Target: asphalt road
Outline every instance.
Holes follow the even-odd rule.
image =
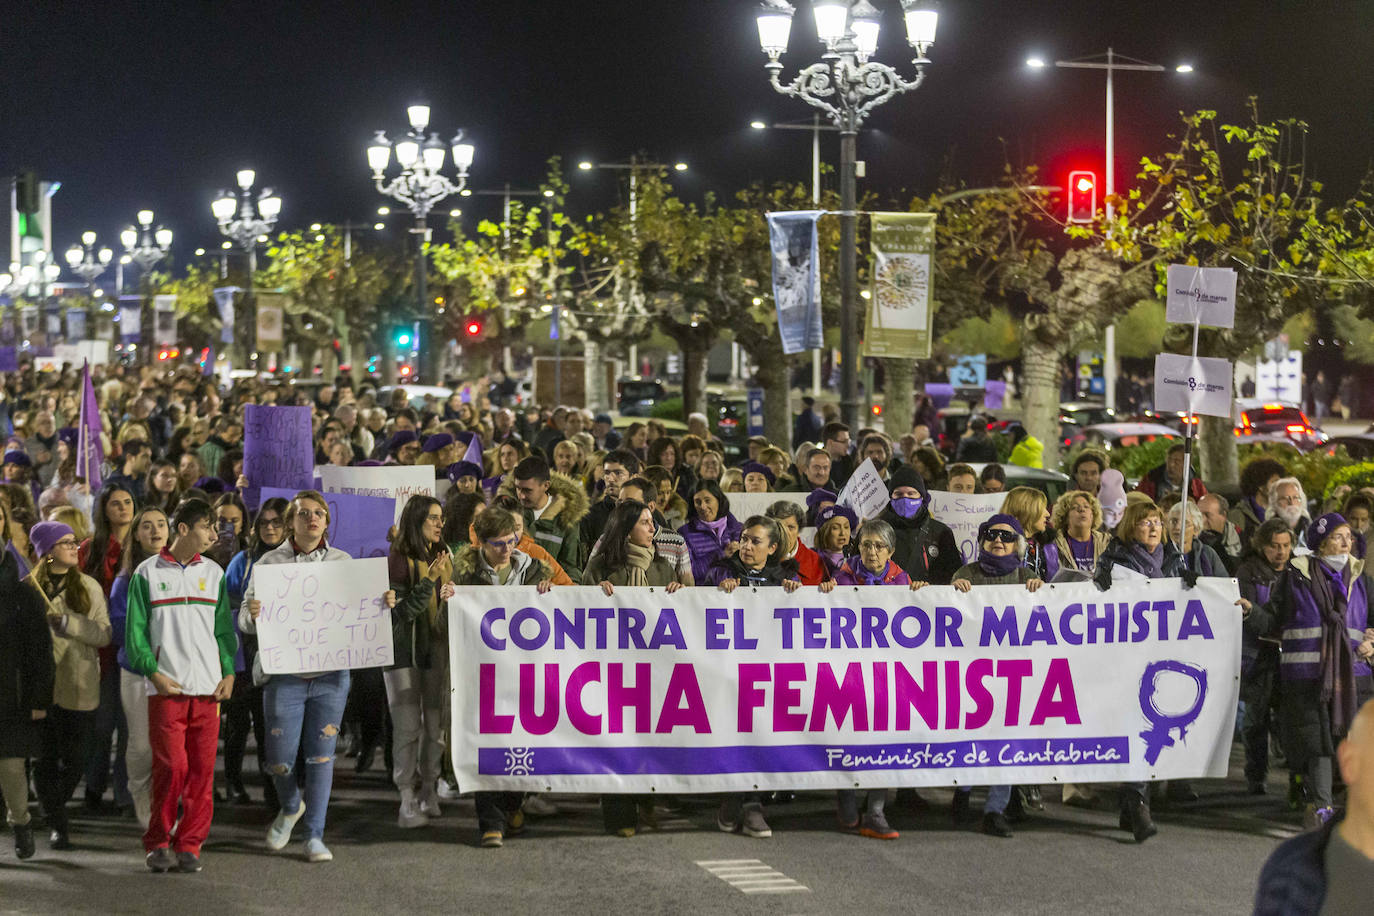
[[[996,839],[977,832],[975,820],[957,830],[950,822],[948,790],[923,790],[928,806],[922,811],[890,810],[890,819],[903,835],[891,843],[838,833],[834,828],[833,797],[816,792],[768,809],[774,837],[756,840],[717,831],[714,805],[704,798],[680,812],[658,809],[659,826],[628,840],[602,834],[599,808],[594,798],[555,795],[561,814],[533,821],[529,830],[497,850],[478,849],[472,805],[466,798],[446,803],[444,817],[425,828],[403,831],[395,826],[395,796],[378,766],[360,777],[344,759],[338,769],[326,840],[336,856],[332,864],[305,864],[299,839],[279,855],[262,844],[270,816],[264,807],[218,806],[200,875],[152,875],[144,869],[138,828],[132,820],[81,815],[73,804],[73,851],[53,853],[40,835],[38,856],[20,863],[7,840],[0,854],[0,913],[174,913],[178,914],[329,913],[744,913],[748,914],[919,913],[1055,914],[1076,913],[1224,914],[1248,912],[1259,868],[1278,840],[1297,832],[1298,816],[1283,809],[1279,776],[1264,799],[1245,796],[1242,781],[1198,781],[1199,801],[1155,812],[1161,833],[1141,846],[1115,827],[1115,813],[1062,806],[1057,787],[1045,787],[1046,809],[1018,827],[1014,839]]]

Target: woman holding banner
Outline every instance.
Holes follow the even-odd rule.
[[[690,519],[677,531],[686,541],[691,556],[694,581],[705,584],[710,570],[719,560],[732,557],[739,547],[739,539],[743,526],[730,512],[729,499],[714,480],[702,478],[692,492]]]
[[[416,494],[405,504],[389,554],[389,576],[396,598],[392,619],[395,664],[384,673],[388,703],[393,723],[393,779],[402,797],[397,824],[405,829],[425,826],[431,817],[441,816],[437,791],[444,749],[443,736],[447,726],[449,693],[446,606],[453,592],[452,557],[443,540],[443,508],[436,498]]]
[[[1374,630],[1370,630],[1369,603],[1374,587],[1362,561],[1352,558],[1353,532],[1343,516],[1328,512],[1307,527],[1306,540],[1314,554],[1291,558],[1267,605],[1256,605],[1246,623],[1262,632],[1275,628],[1281,633],[1279,716],[1280,737],[1292,771],[1303,774],[1309,795],[1305,823],[1309,829],[1319,828],[1334,817],[1332,760],[1336,747],[1350,727],[1357,710],[1374,692],[1370,661],[1374,658]]]
[[[858,527],[857,518],[850,509],[832,503],[819,511],[815,519],[817,527],[815,538],[816,552],[821,561],[823,569],[823,580],[833,579],[837,570],[843,566],[850,554],[852,531]]]
[[[305,859],[312,863],[332,861],[332,854],[322,840],[332,783],[335,747],[350,684],[350,673],[347,669],[314,673],[264,675],[260,655],[253,663],[254,683],[262,686],[267,736],[264,757],[282,807],[267,832],[267,845],[273,850],[282,850],[288,844],[294,824],[304,816],[306,824]],[[330,562],[352,559],[346,552],[328,545],[325,538],[329,523],[329,507],[322,495],[314,491],[299,491],[286,509],[284,520],[291,537],[259,558],[257,565]],[[238,617],[240,631],[254,634],[262,605],[254,593],[254,581],[250,575]],[[293,771],[298,754],[303,751],[306,769],[304,798]],[[388,590],[382,598],[389,609],[396,604],[395,592]]]
[[[672,562],[656,553],[653,542],[656,526],[652,512],[647,505],[636,500],[623,500],[614,507],[608,520],[600,549],[588,562],[583,581],[587,585],[599,585],[606,595],[613,595],[615,587],[660,587],[670,594],[680,588]],[[605,830],[626,838],[634,836],[638,827],[638,808],[646,808],[651,820],[653,803],[651,796],[623,794],[602,794],[601,802]]]
[[[250,726],[259,750],[265,748],[264,712],[262,689],[248,674],[253,670],[257,644],[256,633],[241,630],[238,651],[235,658],[235,687],[230,699],[222,704],[226,722],[224,733],[224,768],[229,801],[245,804],[251,800],[242,783],[241,772]],[[226,568],[226,586],[232,611],[238,615],[253,565],[269,551],[281,545],[286,537],[285,514],[290,504],[284,497],[274,497],[263,501],[254,520],[245,548],[233,556]],[[273,811],[280,807],[271,778],[266,775],[265,763],[260,756],[259,767],[264,774],[266,803]]]
[[[977,532],[978,552],[976,560],[959,568],[954,577],[953,587],[960,592],[967,592],[975,585],[1023,585],[1033,593],[1044,583],[1025,562],[1025,531],[1019,519],[1012,514],[1000,513],[992,516],[980,525]],[[1013,836],[1007,812],[1013,820],[1022,816],[1021,796],[1012,785],[989,786],[982,823],[982,831],[990,835],[1007,838]],[[956,823],[962,821],[970,806],[971,787],[957,787],[953,797],[953,817]]]
[[[552,570],[516,548],[520,540],[516,514],[494,506],[482,512],[474,522],[475,541],[461,549],[452,562],[454,583],[446,586],[450,595],[454,584],[468,586],[536,586],[540,593],[546,593],[552,586]],[[481,847],[496,848],[503,846],[504,835],[518,833],[524,829],[524,815],[521,810],[522,792],[477,792],[474,799],[479,825]],[[414,497],[407,506],[408,513],[411,504],[425,497]],[[445,704],[448,698],[446,689],[442,698]]]

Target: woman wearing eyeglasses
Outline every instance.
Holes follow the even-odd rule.
[[[239,649],[235,658],[235,686],[233,694],[222,706],[226,719],[224,734],[224,765],[228,800],[240,805],[251,800],[242,780],[241,773],[250,726],[259,750],[265,747],[264,717],[262,688],[246,675],[253,670],[257,647],[256,632],[240,632]],[[247,546],[232,557],[227,566],[225,578],[231,608],[237,617],[253,566],[263,555],[279,546],[286,539],[285,514],[290,503],[280,496],[264,500],[247,535]],[[259,770],[264,773],[265,800],[269,808],[276,810],[278,802],[272,780],[267,776],[259,754]],[[226,511],[242,505],[221,501],[216,510],[222,521]],[[221,526],[221,539],[227,534]]]
[[[50,832],[49,841],[52,849],[70,849],[66,805],[83,774],[94,726],[94,713],[100,701],[100,672],[97,650],[110,642],[111,632],[106,603],[100,584],[79,570],[79,544],[70,526],[56,522],[39,522],[29,534],[39,562],[26,580],[38,588],[47,602],[47,620],[52,632],[52,647],[56,668],[52,706],[43,722],[42,751],[34,770],[35,785]]]
[[[461,586],[534,585],[543,594],[552,587],[552,571],[544,564],[517,549],[519,538],[516,520],[512,513],[497,507],[492,507],[480,513],[473,524],[476,541],[463,546],[453,558],[453,584]],[[481,846],[488,848],[502,847],[504,836],[519,833],[524,828],[524,816],[520,809],[523,794],[508,792],[476,792],[474,800],[478,817]]]
[[[952,586],[960,592],[967,592],[975,585],[1023,585],[1031,592],[1038,590],[1043,583],[1025,563],[1025,534],[1020,521],[1013,515],[1000,513],[992,516],[980,525],[977,532],[978,552],[976,560],[959,568],[954,575]],[[1003,838],[1013,836],[1007,813],[1010,808],[1012,818],[1019,819],[1022,813],[1019,793],[1010,785],[989,786],[982,824],[984,833]],[[969,810],[971,787],[956,788],[953,800],[953,816],[956,822],[960,822]]]

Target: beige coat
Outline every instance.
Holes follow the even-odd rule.
[[[69,611],[63,594],[48,600],[48,616],[65,615],[65,629],[52,631],[52,641],[56,672],[53,694],[55,706],[74,711],[91,711],[98,707],[100,699],[100,667],[97,649],[111,643],[111,628],[106,601],[99,585],[92,577],[82,574],[81,581],[89,596],[90,610],[88,616]]]

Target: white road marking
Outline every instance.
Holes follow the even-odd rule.
[[[699,860],[696,864],[741,892],[748,894],[767,893],[809,892],[809,888],[784,875],[757,859],[733,859],[729,860]]]

